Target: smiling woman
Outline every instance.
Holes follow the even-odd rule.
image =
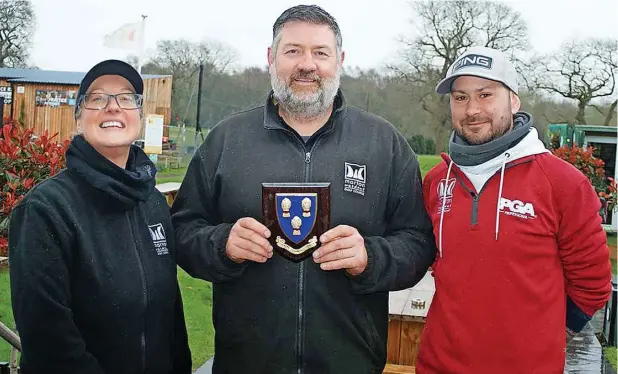
[[[166,200],[155,188],[155,166],[140,147],[132,145],[141,131],[143,80],[135,69],[122,61],[108,60],[96,65],[84,76],[79,89],[75,109],[78,132],[66,152],[67,170],[48,179],[30,191],[13,211],[9,231],[9,252],[12,304],[16,326],[22,342],[21,368],[24,372],[111,373],[125,374],[143,372],[163,374],[190,373],[191,364],[180,291],[178,286],[174,242],[168,239],[173,232]]]
[[[92,80],[85,92],[80,89],[76,110],[77,130],[82,134],[86,141],[100,153],[121,168],[125,168],[131,144],[138,138],[140,132],[142,115],[141,108],[143,85],[141,78],[135,70],[135,74],[112,75],[108,74],[99,76]],[[118,66],[131,72],[132,67],[118,63]]]

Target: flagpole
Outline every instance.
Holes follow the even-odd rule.
[[[142,28],[141,32],[140,49],[138,59],[138,67],[137,71],[141,74],[142,67],[143,63],[145,44],[145,20],[147,16],[148,15],[142,15],[142,23],[141,28]]]

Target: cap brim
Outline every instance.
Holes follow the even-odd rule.
[[[460,76],[461,75],[453,75],[455,76],[450,76],[440,81],[436,87],[435,90],[438,94],[447,94],[450,92],[452,83],[456,78]]]
[[[117,75],[126,79],[133,87],[136,93],[143,94],[143,81],[141,75],[129,64],[123,61],[117,60],[106,60],[99,63],[90,69],[83,78],[82,83],[86,88],[85,92],[95,80],[100,77],[106,75]]]
[[[451,92],[451,88],[453,81],[462,76],[473,76],[490,80],[498,82],[504,85],[516,94],[518,93],[518,91],[501,80],[490,74],[483,74],[468,72],[463,72],[457,73],[441,80],[436,87],[435,90],[438,94],[447,94]]]

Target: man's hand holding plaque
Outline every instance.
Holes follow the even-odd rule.
[[[253,218],[247,217],[238,220],[232,227],[226,246],[226,253],[229,258],[237,263],[241,263],[247,260],[263,263],[272,257],[273,249],[268,240],[270,236],[270,231],[264,225]]]
[[[320,264],[321,269],[326,270],[334,270],[345,269],[350,275],[355,276],[363,272],[367,265],[368,260],[364,240],[356,228],[345,225],[340,225],[323,234],[320,238],[321,247],[313,253],[314,261]]]

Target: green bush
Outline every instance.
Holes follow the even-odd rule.
[[[435,155],[436,153],[436,144],[434,140],[435,139],[429,138],[425,140],[425,154],[431,155]]]
[[[415,135],[413,136],[407,140],[410,146],[416,154],[425,154],[425,140],[423,136],[424,135]]]

